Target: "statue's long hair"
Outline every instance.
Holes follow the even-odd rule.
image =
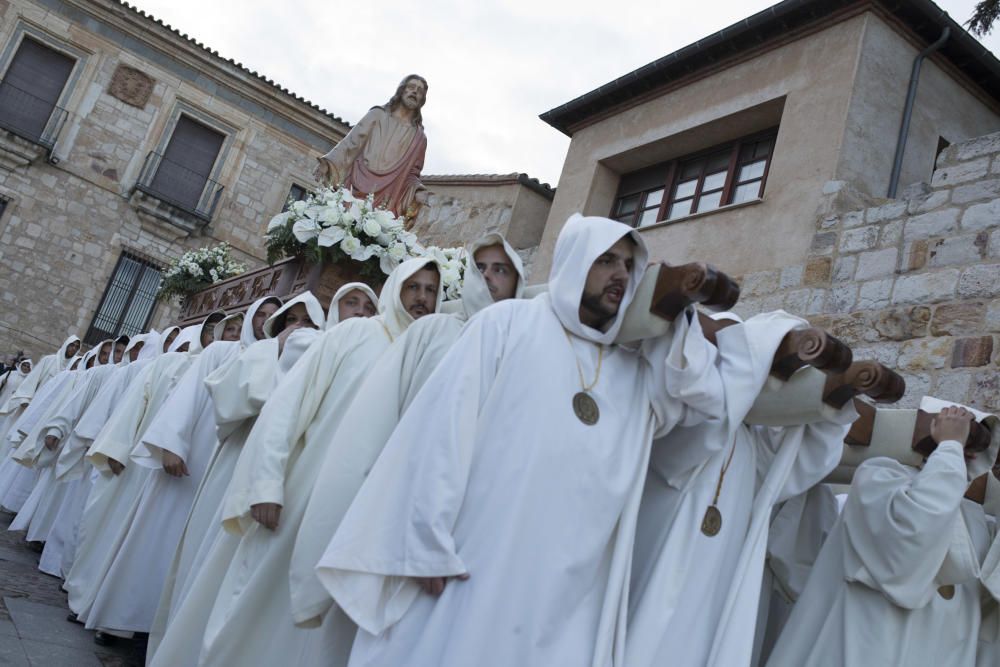
[[[419,75],[415,74],[411,74],[404,77],[397,88],[395,93],[385,106],[386,110],[392,113],[402,102],[402,97],[405,91],[405,88],[408,82],[414,79],[421,81],[425,87],[425,94],[429,87],[426,79]],[[421,109],[418,108],[414,114],[414,124],[421,128],[423,127]]]

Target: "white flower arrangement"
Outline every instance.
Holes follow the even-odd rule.
[[[158,297],[165,298],[176,296],[185,297],[247,270],[247,266],[232,259],[229,244],[221,243],[212,247],[200,248],[186,252],[177,259],[164,271]]]
[[[420,244],[415,235],[405,230],[404,220],[386,209],[375,206],[371,195],[364,199],[354,196],[349,189],[342,187],[327,187],[309,195],[306,199],[290,202],[287,210],[273,217],[267,226],[266,237],[269,263],[286,256],[305,255],[315,262],[327,255],[334,263],[348,258],[362,264],[362,274],[373,275],[380,273],[387,275],[401,263],[411,258],[430,256],[439,262],[447,300],[460,297],[466,259],[464,249],[428,247]]]

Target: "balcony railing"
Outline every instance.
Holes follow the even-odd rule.
[[[155,152],[150,152],[146,158],[136,188],[142,192],[207,222],[211,220],[224,188],[221,184],[205,175],[192,170]]]
[[[68,116],[68,111],[7,82],[0,80],[0,127],[14,134],[51,151]]]

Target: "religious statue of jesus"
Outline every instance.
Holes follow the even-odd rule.
[[[420,181],[427,141],[423,130],[421,110],[425,102],[428,84],[422,76],[411,74],[403,79],[392,98],[383,106],[373,107],[329,153],[317,158],[318,162],[314,175],[322,185],[338,184],[351,189],[356,195],[363,196],[374,194],[376,205],[384,207],[405,218],[409,228],[422,205],[427,203],[428,192]]]

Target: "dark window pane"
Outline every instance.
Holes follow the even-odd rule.
[[[706,175],[702,189],[702,192],[706,192],[724,188],[727,173],[726,171],[722,171]]]
[[[8,204],[8,200],[1,198],[0,199],[0,219],[2,219],[3,215]]]
[[[131,335],[142,331],[146,326],[156,302],[156,292],[159,287],[161,276],[160,269],[146,260],[125,252],[120,256],[90,327],[85,337],[85,344],[95,344],[101,340],[123,334]]]
[[[715,192],[701,196],[698,201],[697,212],[702,212],[715,209],[719,207],[721,203],[722,191],[720,190]]]
[[[727,170],[729,165],[731,152],[729,149],[712,155],[707,158],[706,165],[706,172],[714,172],[722,170]]]
[[[667,219],[672,220],[684,216],[689,215],[691,211],[691,207],[693,200],[689,199],[682,201],[673,203],[670,207],[668,214]]]
[[[305,199],[310,192],[305,188],[296,184],[293,184],[290,189],[288,196],[283,206],[282,211],[283,212],[287,211],[289,207],[289,202],[300,201]]]
[[[658,207],[662,201],[665,189],[661,188],[647,193],[644,203],[644,207],[651,207],[655,206]]]
[[[734,192],[732,204],[735,204],[753,200],[759,198],[761,181],[755,181],[737,186]]]
[[[697,179],[701,174],[703,170],[704,162],[700,160],[696,160],[687,163],[681,166],[680,172],[678,180],[682,181],[686,181],[690,179]]]
[[[189,210],[198,210],[208,179],[223,144],[225,136],[183,115],[179,119],[152,181],[151,188],[154,192],[174,203]]]
[[[696,190],[697,184],[697,179],[685,181],[678,184],[675,192],[674,199],[682,199],[693,196]]]
[[[658,206],[653,208],[647,209],[641,213],[637,227],[643,227],[657,222]]]
[[[774,142],[774,137],[755,143],[754,158],[767,158],[771,153]]]
[[[638,207],[640,198],[641,195],[633,195],[631,196],[620,198],[617,214],[622,216],[629,215],[635,212]]]
[[[75,63],[73,59],[30,39],[24,39],[18,48],[0,85],[0,124],[32,138],[41,138]]]
[[[740,168],[737,181],[741,182],[758,179],[762,178],[766,167],[766,160],[759,160],[759,161],[744,165]]]
[[[665,183],[668,176],[670,163],[656,165],[626,174],[621,177],[618,191],[620,195],[629,195],[650,190],[657,187],[662,187]]]

